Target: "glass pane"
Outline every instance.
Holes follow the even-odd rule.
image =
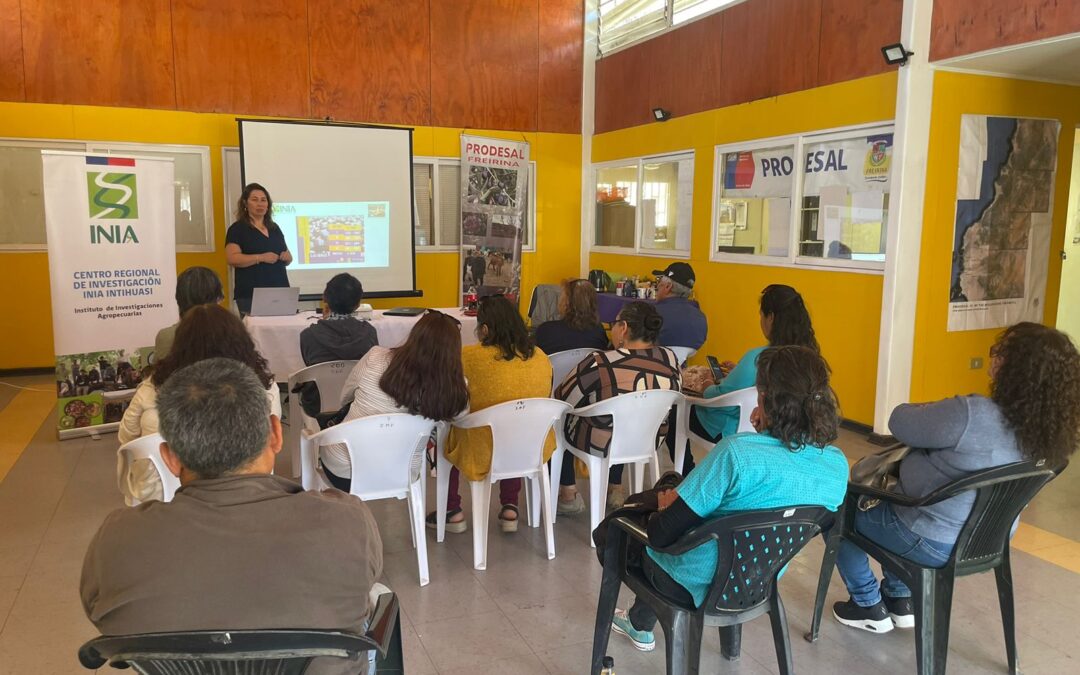
[[[636,207],[637,208],[638,166],[634,164],[630,166],[596,169],[596,206],[597,210],[594,239],[596,246],[613,246],[634,248]]]
[[[804,191],[800,225],[799,256],[884,262],[888,205],[888,195],[893,138],[891,132],[806,145]]]
[[[436,243],[441,246],[457,246],[460,242],[461,221],[460,204],[461,186],[460,169],[459,165],[441,164],[438,167],[439,195],[438,220],[439,224],[439,239]]]
[[[82,151],[86,145],[79,143],[0,141],[0,248],[6,245],[39,246],[44,249],[46,245],[46,235],[43,190],[42,149]]]
[[[687,158],[672,161],[652,162],[646,161],[643,166],[643,179],[641,191],[641,248],[661,250],[689,250],[689,238],[691,226],[691,217],[693,178],[693,158]]]
[[[668,25],[666,14],[666,0],[602,0],[599,5],[599,17],[598,38],[600,50],[604,52],[662,30]]]
[[[673,24],[678,25],[701,15],[718,9],[733,3],[737,0],[674,0],[673,7]]]
[[[415,243],[416,247],[434,245],[434,236],[432,216],[433,203],[432,174],[432,164],[413,164],[414,195],[416,211],[415,232]]]
[[[241,176],[241,166],[239,148],[224,148],[224,222],[228,227],[234,220],[238,202],[242,193]]]
[[[718,252],[752,255],[788,256],[790,241],[791,201],[794,179],[794,145],[754,150],[730,152],[720,156],[720,187],[714,216],[716,220],[714,250]]]

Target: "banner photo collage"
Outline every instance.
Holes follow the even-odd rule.
[[[529,143],[461,135],[461,215],[462,307],[472,308],[480,297],[501,293],[516,300],[520,292],[521,255],[528,191]]]
[[[115,157],[44,151],[43,156],[44,196],[53,317],[59,435],[61,439],[115,429],[137,388],[154,362],[153,347],[156,332],[178,320],[175,299],[175,221],[173,195],[174,166],[172,159]]]

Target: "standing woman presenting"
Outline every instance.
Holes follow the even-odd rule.
[[[228,228],[225,247],[227,263],[235,269],[234,282],[234,298],[241,313],[246,314],[250,313],[254,288],[290,286],[285,267],[293,261],[281,230],[272,220],[271,213],[273,202],[267,190],[259,184],[252,183],[245,186],[237,206],[236,221]]]

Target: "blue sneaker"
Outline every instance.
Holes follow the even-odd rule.
[[[655,639],[653,631],[638,630],[634,628],[625,610],[617,609],[612,622],[612,628],[615,632],[626,636],[630,640],[634,647],[640,651],[648,652],[655,650]]]

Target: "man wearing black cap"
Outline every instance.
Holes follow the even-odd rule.
[[[676,347],[688,347],[697,351],[703,344],[707,335],[707,321],[697,302],[689,299],[695,280],[694,272],[689,264],[681,262],[673,262],[665,270],[654,270],[653,273],[659,277],[656,292],[656,308],[663,318],[664,323],[659,335],[658,342],[661,346]]]

